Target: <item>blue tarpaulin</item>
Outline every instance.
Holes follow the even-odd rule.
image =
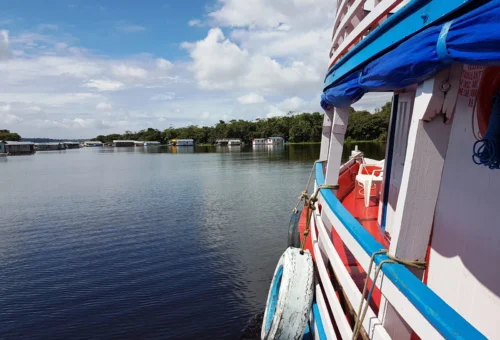
[[[329,88],[322,94],[321,105],[325,111],[333,106],[343,106],[350,105],[362,98],[365,93],[397,90],[422,81],[431,77],[454,62],[477,65],[500,65],[500,0],[493,0],[447,23],[430,27],[415,35],[384,55],[373,61],[360,70],[355,71]],[[325,88],[331,85],[325,83]]]

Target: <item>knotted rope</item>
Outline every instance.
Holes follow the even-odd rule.
[[[313,194],[310,199],[306,198],[305,205],[307,210],[306,213],[306,226],[301,244],[301,253],[303,253],[306,241],[307,238],[310,232],[310,224],[312,213],[316,208],[314,204],[318,201],[317,197],[321,189],[338,189],[340,185],[336,184],[323,184],[318,186]]]
[[[360,331],[369,306],[369,303],[379,275],[383,265],[387,263],[397,263],[420,269],[425,269],[427,263],[425,261],[407,260],[400,259],[388,253],[388,249],[383,249],[372,254],[367,273],[366,281],[365,282],[359,307],[356,316],[355,326],[354,326],[352,339],[355,340],[358,336]],[[364,299],[367,289],[368,283],[370,276],[375,257],[375,256],[385,254],[389,259],[381,261],[376,270],[373,281],[368,294],[365,301]]]

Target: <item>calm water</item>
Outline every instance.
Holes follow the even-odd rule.
[[[57,152],[40,152],[32,156],[9,157],[7,161],[0,161],[0,338],[162,338],[167,339],[236,338],[251,316],[263,310],[271,277],[278,259],[286,245],[287,225],[291,209],[306,182],[312,163],[319,155],[319,145],[297,146],[282,148],[246,148],[216,149],[212,147],[191,149],[152,148],[145,152],[143,148],[90,148]],[[383,158],[383,146],[376,144],[359,145],[370,158]]]

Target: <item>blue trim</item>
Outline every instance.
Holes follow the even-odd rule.
[[[314,322],[316,323],[318,334],[316,334],[315,338],[320,340],[327,339],[326,335],[319,310],[316,301],[315,301],[312,306],[312,310],[314,318]]]
[[[268,308],[267,314],[265,322],[265,333],[267,334],[270,328],[276,311],[279,295],[281,285],[281,281],[283,272],[283,266],[280,266],[277,270],[276,274],[272,283],[271,290],[270,294],[267,308]]]
[[[324,82],[324,90],[333,85],[342,78],[349,74],[385,51],[395,46],[427,27],[450,15],[457,10],[466,5],[473,3],[480,4],[485,1],[471,0],[413,0],[386,20],[337,62],[328,72]]]
[[[390,124],[388,134],[389,139],[387,142],[387,153],[384,172],[385,172],[384,192],[381,223],[381,227],[384,231],[386,227],[387,213],[387,207],[389,199],[390,185],[390,180],[392,171],[392,167],[394,147],[394,143],[396,131],[397,114],[397,110],[399,105],[399,95],[394,95],[392,105],[391,111]]]
[[[309,324],[310,323],[306,324],[306,328],[302,340],[313,340],[313,335],[312,337],[310,326],[309,328]]]
[[[422,282],[404,266],[400,264],[387,263],[381,268],[384,274],[406,297],[439,333],[446,339],[486,339],[486,337],[470,324],[460,315]],[[384,249],[383,245],[376,241],[350,213],[345,208],[329,189],[320,189],[322,195],[330,209],[353,237],[370,257],[374,252]],[[324,184],[325,180],[323,172],[323,164],[319,162],[316,166],[316,180],[318,185]],[[375,256],[374,262],[378,265],[381,261],[390,259],[384,254]]]
[[[443,25],[443,26],[439,35],[437,43],[436,48],[437,55],[439,60],[445,63],[449,63],[453,62],[453,60],[449,55],[447,49],[446,41],[447,35],[453,22],[453,20],[452,20]]]

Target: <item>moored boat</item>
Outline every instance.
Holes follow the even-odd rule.
[[[500,1],[429,0],[425,1],[359,1],[339,0],[337,5],[329,67],[325,80],[321,104],[325,111],[320,159],[313,165],[310,180],[300,198],[305,206],[293,212],[289,233],[289,247],[282,256],[305,256],[313,261],[303,261],[303,267],[311,266],[312,270],[293,271],[282,259],[278,264],[269,293],[261,334],[262,339],[304,338],[327,339],[495,339],[500,331],[500,273],[494,265],[500,258],[500,229],[498,225],[496,194],[500,189],[500,31]],[[393,92],[385,160],[368,160],[361,152],[353,154],[350,160],[340,165],[351,105],[367,93],[378,91]],[[296,286],[306,296],[313,294],[313,299],[295,299],[295,305],[288,302],[298,293],[291,289],[298,280],[294,275],[306,275],[313,285]],[[282,319],[294,312],[308,315],[308,319],[289,324]],[[314,184],[312,193],[308,192],[309,184]]]

